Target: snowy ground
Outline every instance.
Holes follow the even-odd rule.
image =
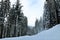
[[[36,35],[32,36],[26,36],[20,37],[10,38],[0,39],[1,40],[60,40],[60,24],[57,25],[52,28],[48,30],[46,30]]]

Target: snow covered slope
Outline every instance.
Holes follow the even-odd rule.
[[[10,38],[0,39],[1,40],[60,40],[60,24],[57,25],[52,28],[48,30],[46,30],[36,35],[32,36],[26,36],[20,37]]]

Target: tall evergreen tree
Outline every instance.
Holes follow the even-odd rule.
[[[0,3],[1,3],[0,6],[1,4],[0,11],[0,38],[11,37],[21,36],[26,35],[27,29],[27,17],[25,17],[21,9],[22,7],[20,2],[19,4],[19,0],[17,0],[16,5],[13,5],[12,9],[10,6],[10,0],[2,0]]]

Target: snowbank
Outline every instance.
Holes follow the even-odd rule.
[[[21,37],[10,38],[0,39],[1,40],[60,40],[60,24],[57,25],[50,29],[42,32],[36,35],[32,36],[27,36],[23,37],[25,36]]]

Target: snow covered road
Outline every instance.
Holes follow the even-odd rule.
[[[57,25],[52,28],[48,30],[46,30],[42,32],[37,34],[38,35],[30,36],[25,36],[12,38],[8,38],[0,39],[1,40],[60,40],[60,24]]]

